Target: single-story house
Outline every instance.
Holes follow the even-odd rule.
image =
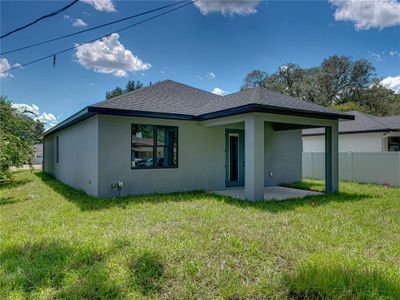
[[[338,119],[353,119],[353,117],[315,104],[260,88],[252,88],[224,96],[220,96],[170,80],[165,80],[138,90],[88,106],[47,131],[44,138],[44,170],[66,184],[98,197],[110,197],[121,195],[198,190],[212,191],[242,186],[246,200],[263,200],[264,187],[293,182],[302,179],[302,129],[323,126],[326,132],[326,192],[338,192]]]
[[[388,116],[380,117],[369,114],[353,111],[348,113],[353,115],[356,119],[341,121],[339,124],[339,152],[377,152],[400,151],[400,116]],[[303,152],[325,152],[324,132],[324,128],[303,129]]]

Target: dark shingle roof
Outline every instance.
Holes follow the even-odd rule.
[[[169,80],[165,80],[129,93],[99,102],[85,108],[45,132],[46,135],[56,132],[90,117],[96,114],[108,114],[165,118],[192,120],[203,120],[249,112],[263,112],[298,115],[321,118],[340,119],[348,119],[353,118],[351,115],[336,111],[305,101],[260,88],[246,89],[236,93],[224,96],[217,95],[183,84]]]
[[[156,113],[165,113],[187,115],[198,117],[203,115],[217,112],[252,104],[267,106],[272,108],[302,112],[308,112],[316,114],[328,114],[336,117],[345,116],[345,114],[327,108],[316,104],[288,96],[262,88],[251,88],[235,93],[224,96],[220,96],[195,88],[169,80],[165,80],[144,88],[116,97],[92,105],[90,107],[99,108],[138,111],[142,111]]]
[[[379,122],[380,122],[388,127],[396,130],[400,130],[400,115],[394,115],[394,116],[376,117],[374,118],[378,118]]]
[[[289,109],[291,110],[308,111],[332,114],[341,114],[341,113],[319,105],[293,97],[288,96],[263,88],[249,88],[238,92],[224,96],[220,99],[212,99],[209,104],[202,109],[201,114],[209,113],[215,111],[237,107],[249,104],[256,104],[279,108]]]
[[[204,106],[208,104],[211,99],[216,98],[222,98],[222,97],[193,87],[169,80],[165,80],[141,89],[91,105],[93,107],[140,111],[189,115],[195,116]]]
[[[339,122],[339,133],[365,132],[378,131],[387,131],[400,130],[400,116],[392,116],[380,117],[360,112],[352,111],[350,114],[354,115],[355,120],[349,121],[343,121]],[[320,135],[324,134],[324,128],[314,128],[312,129],[307,129],[303,130],[303,135]]]

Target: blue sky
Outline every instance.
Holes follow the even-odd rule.
[[[361,5],[354,1],[340,2],[336,1],[224,1],[200,0],[196,6],[192,5],[170,14],[115,35],[110,40],[98,42],[57,56],[55,69],[50,59],[1,75],[1,94],[6,95],[14,102],[38,106],[39,113],[53,114],[58,122],[87,105],[104,99],[105,92],[117,86],[124,86],[128,80],[139,80],[146,84],[166,79],[171,79],[210,91],[216,88],[229,92],[238,91],[246,73],[254,69],[260,69],[271,73],[290,61],[306,68],[320,64],[323,59],[335,54],[368,59],[375,65],[378,77],[384,78],[395,90],[400,81],[400,2],[395,0],[388,4],[379,1],[367,2]],[[32,43],[93,26],[170,3],[166,1],[135,1],[83,0],[63,13],[1,40],[1,52]],[[6,32],[31,21],[37,17],[55,10],[68,3],[64,1],[1,1],[1,32]],[[21,64],[107,33],[141,19],[137,19],[27,50],[2,56],[2,71],[6,68],[5,58],[10,66]],[[101,56],[100,62],[93,59]],[[50,119],[45,115],[41,119]]]

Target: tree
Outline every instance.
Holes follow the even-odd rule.
[[[139,81],[128,81],[128,82],[125,89],[123,89],[120,87],[116,87],[114,90],[106,92],[106,99],[108,99],[125,94],[126,93],[131,92],[135,90],[139,89],[143,87],[143,83],[142,83]]]
[[[367,60],[360,60],[353,62],[350,57],[336,55],[324,60],[321,65],[320,71],[317,75],[317,88],[321,94],[320,97],[323,98],[326,104],[331,105],[344,103],[350,101],[354,101],[354,97],[358,97],[362,90],[368,87],[374,80],[373,76],[375,69]]]
[[[360,98],[357,103],[359,103],[368,109],[368,112],[375,115],[379,115],[398,114],[400,111],[398,110],[399,106],[396,107],[397,101],[392,101],[395,100],[395,93],[391,90],[384,87],[377,81],[370,87],[361,91]]]
[[[375,76],[375,69],[373,65],[367,61],[362,59],[353,61],[350,57],[334,55],[324,60],[320,66],[304,69],[294,63],[289,63],[279,68],[278,71],[270,75],[263,71],[259,70],[255,70],[247,74],[242,87],[258,87],[267,88],[288,95],[329,107],[334,107],[343,111],[356,110],[381,115],[400,113],[400,95],[380,85],[379,81]]]
[[[133,91],[139,89],[143,87],[143,83],[139,81],[128,81],[128,84],[127,82],[126,87],[124,93],[132,92]]]
[[[19,112],[14,108],[12,106],[11,102],[5,96],[0,96],[0,184],[11,179],[11,175],[10,168],[14,166],[16,167],[20,167],[24,164],[32,165],[33,144],[41,139],[43,134],[43,124],[40,124],[24,112]]]
[[[266,72],[258,70],[255,70],[247,74],[245,78],[242,86],[241,89],[258,87],[262,87],[266,88],[267,87],[266,82],[268,75]]]
[[[369,109],[366,107],[361,105],[361,104],[353,102],[347,102],[347,103],[335,105],[331,105],[330,108],[339,111],[346,112],[355,111],[367,113],[369,112]]]
[[[106,99],[108,99],[118,96],[122,95],[124,92],[121,87],[116,87],[114,90],[106,92]]]

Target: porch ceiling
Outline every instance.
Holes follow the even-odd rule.
[[[303,129],[316,128],[320,128],[321,126],[304,125],[300,124],[293,124],[285,123],[273,122],[272,124],[272,128],[276,131],[283,131],[288,130]]]

